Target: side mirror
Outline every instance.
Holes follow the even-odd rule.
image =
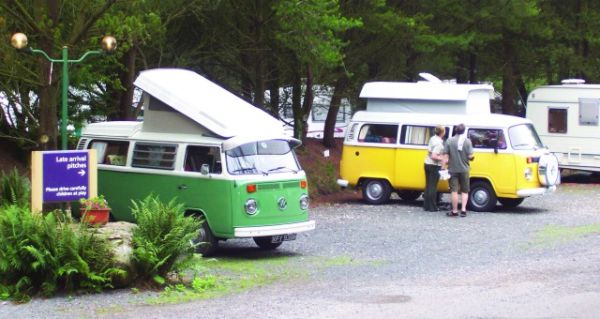
[[[208,175],[210,172],[210,168],[208,164],[202,164],[201,167],[200,173],[203,175]]]

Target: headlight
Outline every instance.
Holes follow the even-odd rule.
[[[255,199],[248,199],[245,203],[244,205],[246,213],[250,215],[254,215],[257,211],[257,203]]]
[[[532,179],[532,172],[531,168],[527,167],[529,168],[525,168],[524,173],[524,177],[529,181],[533,180]]]
[[[299,201],[301,209],[306,210],[308,209],[309,205],[309,198],[307,194],[301,196]]]

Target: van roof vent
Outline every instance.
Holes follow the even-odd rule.
[[[585,84],[585,80],[581,79],[565,79],[560,82],[563,84]]]

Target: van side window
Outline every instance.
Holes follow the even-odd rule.
[[[398,131],[398,125],[382,124],[364,124],[360,130],[358,138],[358,142],[377,143],[391,143],[395,145]]]
[[[548,132],[553,133],[567,133],[567,108],[548,108]]]
[[[430,139],[434,134],[435,127],[433,126],[403,125],[401,131],[401,144],[418,145],[428,145]],[[444,140],[448,138],[449,128],[446,127],[446,132],[443,138]]]
[[[496,145],[498,149],[506,149],[507,146],[505,137],[502,130],[498,129],[468,129],[468,137],[471,141],[474,148],[493,149]]]
[[[184,168],[185,171],[200,172],[203,164],[207,164],[209,167],[209,172],[215,174],[221,174],[221,160],[219,148],[215,147],[197,146],[188,146],[186,152]]]
[[[173,170],[175,161],[177,146],[169,144],[136,143],[134,149],[132,161],[132,167],[150,168],[168,170]]]
[[[125,141],[97,140],[93,140],[88,147],[90,149],[95,149],[97,153],[97,163],[101,164],[123,166],[126,164],[129,144],[129,142]]]

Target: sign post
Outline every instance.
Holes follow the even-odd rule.
[[[77,201],[83,198],[97,197],[97,179],[96,154],[95,150],[91,150],[77,151],[69,150],[67,151],[58,151],[32,152],[32,201],[31,206],[33,212],[42,212],[44,202],[68,202]]]

